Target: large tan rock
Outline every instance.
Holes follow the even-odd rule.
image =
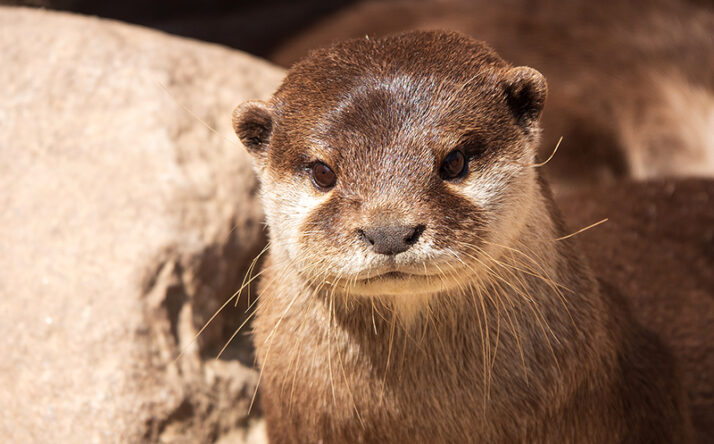
[[[236,358],[250,353],[239,346],[225,360],[212,359],[241,319],[235,309],[204,332],[198,344],[190,346],[193,336],[211,314],[240,286],[244,270],[265,243],[260,207],[254,204],[257,186],[247,158],[230,129],[230,110],[243,100],[269,96],[281,79],[283,71],[249,56],[217,46],[190,41],[110,21],[27,9],[0,8],[0,407],[0,441],[24,443],[208,442],[230,437],[240,442],[249,419],[247,411],[257,378],[254,370]],[[185,106],[217,131],[212,131],[181,106]],[[180,348],[188,351],[176,360]]]

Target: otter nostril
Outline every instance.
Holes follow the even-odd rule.
[[[407,236],[404,240],[406,244],[411,245],[416,243],[425,229],[425,225],[420,225],[413,227],[412,231]]]

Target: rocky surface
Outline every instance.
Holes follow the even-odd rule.
[[[21,443],[204,442],[241,442],[255,419],[247,413],[258,375],[250,366],[250,350],[241,345],[231,349],[221,361],[212,359],[245,315],[235,307],[217,318],[194,345],[191,340],[203,324],[240,285],[248,265],[266,243],[259,206],[254,204],[257,186],[248,159],[230,129],[231,108],[245,99],[268,97],[282,78],[282,70],[249,56],[217,46],[195,42],[115,22],[60,13],[6,7],[0,9],[0,249],[0,406],[0,441]]]

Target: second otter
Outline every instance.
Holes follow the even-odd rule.
[[[253,157],[260,177],[271,242],[254,328],[261,373],[262,398],[271,442],[688,442],[692,428],[671,356],[655,337],[635,323],[616,294],[598,284],[571,239],[555,241],[567,234],[548,189],[533,166],[539,133],[538,120],[546,98],[546,80],[534,69],[510,66],[485,44],[454,33],[416,32],[378,40],[353,40],[317,52],[292,68],[270,103],[250,102],[235,110],[234,129]]]

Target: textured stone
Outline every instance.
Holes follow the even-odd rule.
[[[0,256],[0,406],[0,441],[21,443],[200,442],[216,441],[227,435],[242,440],[257,374],[235,357],[250,356],[250,351],[237,346],[224,361],[212,358],[239,322],[243,311],[235,309],[217,319],[193,347],[190,340],[211,314],[240,286],[246,268],[265,243],[261,211],[255,201],[257,185],[246,155],[230,129],[231,108],[245,99],[268,97],[280,81],[282,70],[238,52],[109,21],[46,11],[0,7]]]

